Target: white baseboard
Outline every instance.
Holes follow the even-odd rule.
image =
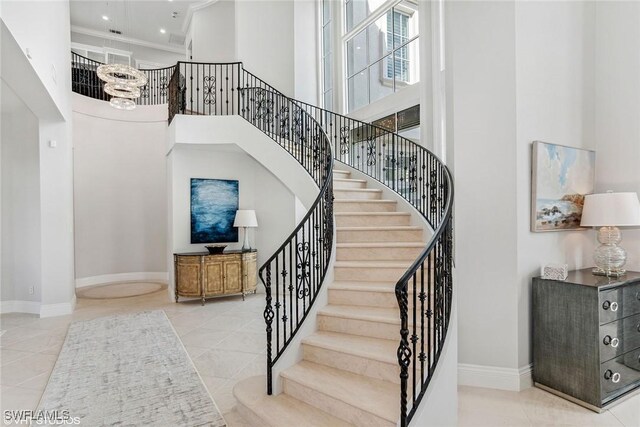
[[[76,303],[76,297],[74,293],[71,301],[66,303],[50,304],[44,304],[40,306],[40,310],[39,312],[40,318],[60,316],[65,315],[72,314],[74,310]]]
[[[520,391],[533,386],[532,373],[532,364],[519,368],[520,369],[467,364],[458,364],[458,384],[463,385],[504,390],[513,391]]]
[[[135,272],[131,273],[125,273],[102,275],[75,279],[76,288],[80,288],[90,286],[111,283],[123,282],[144,281],[160,282],[165,284],[168,283],[168,272]]]
[[[19,313],[40,314],[40,302],[29,301],[13,300],[3,301],[0,304],[0,313],[4,314],[7,313]]]

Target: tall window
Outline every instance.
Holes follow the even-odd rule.
[[[375,101],[419,81],[418,5],[416,0],[405,0],[382,12],[371,8],[377,0],[347,0],[345,4],[346,10],[346,30],[364,26],[363,29],[354,34],[347,33],[346,46],[346,86],[348,102],[348,110],[351,111]]]
[[[333,110],[333,91],[332,68],[332,35],[331,4],[331,0],[322,0],[322,65],[323,83],[322,87],[323,97],[323,107],[329,110]]]

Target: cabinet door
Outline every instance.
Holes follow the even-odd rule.
[[[224,261],[224,293],[240,293],[242,289],[241,272],[241,261],[242,260],[238,259],[233,261]]]
[[[257,253],[247,253],[243,255],[243,291],[246,293],[255,291],[257,286]]]
[[[223,263],[214,261],[206,260],[204,264],[204,287],[206,296],[213,295],[222,294],[224,290],[223,284],[224,280]]]
[[[201,295],[200,279],[201,273],[200,257],[178,257],[176,261],[175,270],[177,291],[180,296],[192,297]]]

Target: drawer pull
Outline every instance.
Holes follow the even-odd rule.
[[[610,380],[614,383],[618,383],[620,381],[621,377],[621,376],[618,372],[614,373],[610,370],[607,370],[604,375],[604,377],[606,380]]]
[[[604,337],[603,342],[606,345],[611,345],[611,347],[616,348],[618,347],[620,341],[618,337],[613,338],[610,336],[608,335]]]
[[[602,306],[604,310],[609,310],[610,308],[612,312],[616,312],[618,310],[619,306],[617,302],[611,302],[607,300],[607,301],[604,302]]]

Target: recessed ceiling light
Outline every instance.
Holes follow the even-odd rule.
[[[109,21],[109,17],[105,15],[102,15],[102,19],[106,21]]]
[[[163,35],[164,34],[166,33],[166,30],[163,28],[161,28],[160,31]]]

